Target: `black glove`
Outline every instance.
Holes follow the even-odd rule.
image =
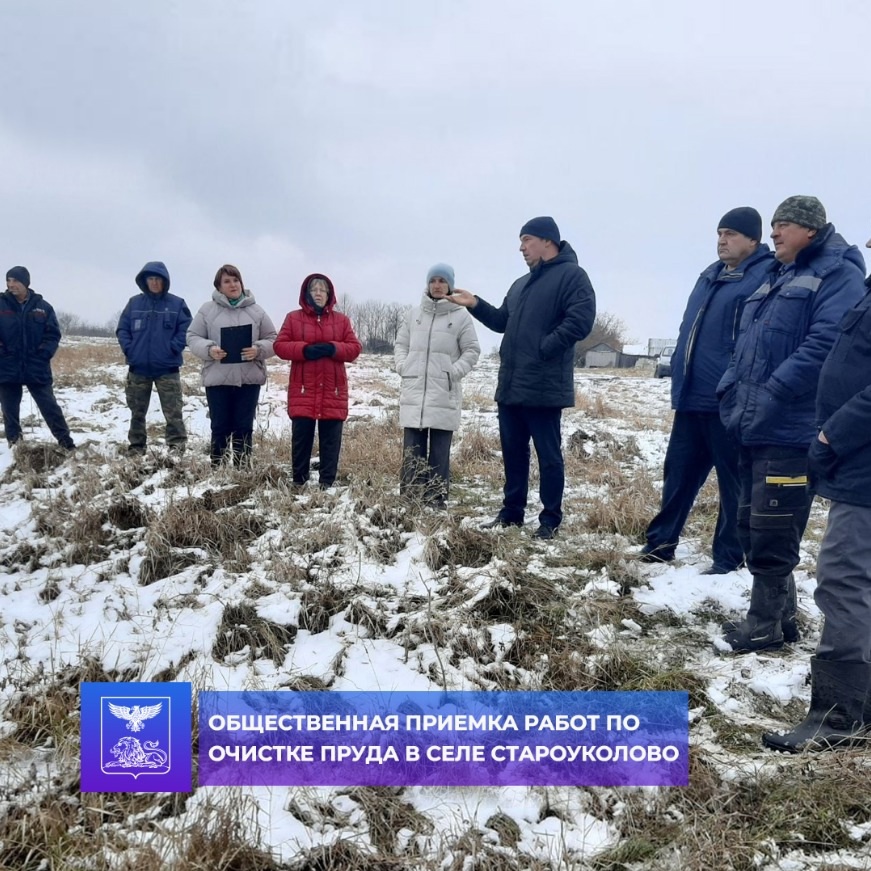
[[[808,462],[812,480],[815,482],[821,479],[832,479],[841,460],[829,444],[821,442],[818,438],[814,438],[809,449]]]
[[[325,357],[335,356],[336,350],[334,343],[315,343],[307,345],[303,350],[304,357],[308,360],[316,360]]]

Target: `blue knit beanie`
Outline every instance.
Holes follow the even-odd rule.
[[[455,286],[455,276],[453,268],[449,265],[445,263],[437,263],[429,269],[426,280],[427,288],[432,279],[438,277],[443,278],[448,284],[450,290],[453,291]]]
[[[6,272],[6,279],[10,279],[17,280],[27,288],[31,287],[30,286],[31,277],[29,272],[24,266],[14,266]]]
[[[718,229],[729,229],[742,234],[750,239],[759,242],[762,237],[762,220],[758,211],[751,207],[737,207],[727,212],[718,223]]]
[[[559,246],[560,242],[560,233],[557,225],[553,218],[549,216],[539,216],[531,219],[524,224],[520,231],[520,236],[529,235],[543,239],[552,241],[555,245]]]

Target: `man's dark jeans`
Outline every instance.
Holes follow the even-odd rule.
[[[720,499],[718,515],[712,546],[714,568],[730,572],[742,564],[744,555],[738,534],[738,508],[740,485],[738,470],[739,446],[727,433],[717,413],[676,412],[665,457],[662,502],[660,511],[648,526],[646,550],[665,560],[672,559],[682,531],[696,498],[712,469],[716,468]]]
[[[554,530],[559,527],[563,516],[561,507],[565,478],[560,426],[562,409],[558,407],[538,407],[498,404],[498,417],[505,475],[503,506],[499,515],[508,523],[523,523],[528,495],[531,439],[537,454],[540,476],[540,497],[544,508],[539,515],[539,523]]]
[[[0,383],[0,405],[3,415],[7,441],[12,445],[22,437],[20,421],[20,406],[23,394],[23,388],[26,387],[52,434],[62,447],[72,447],[73,443],[67,423],[54,395],[52,382],[39,384],[33,383]]]

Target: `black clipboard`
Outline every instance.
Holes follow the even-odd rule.
[[[242,363],[242,350],[252,346],[253,342],[252,324],[229,327],[222,327],[220,331],[220,346],[227,354],[220,362],[224,364]]]

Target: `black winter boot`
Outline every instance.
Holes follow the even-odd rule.
[[[754,575],[749,608],[747,616],[740,624],[729,622],[723,624],[724,639],[736,653],[741,653],[782,648],[784,641],[781,620],[786,607],[789,587],[789,579],[785,577],[774,577]]]
[[[812,689],[810,709],[805,719],[790,732],[783,734],[765,733],[762,737],[763,746],[782,752],[820,751],[844,747],[869,739],[863,737],[863,710],[871,681],[871,664],[862,662],[849,662],[820,659],[814,656],[811,660]]]
[[[786,603],[781,621],[783,639],[785,643],[794,643],[800,640],[800,634],[797,622],[797,591],[793,574],[791,572],[787,579],[788,586]]]

